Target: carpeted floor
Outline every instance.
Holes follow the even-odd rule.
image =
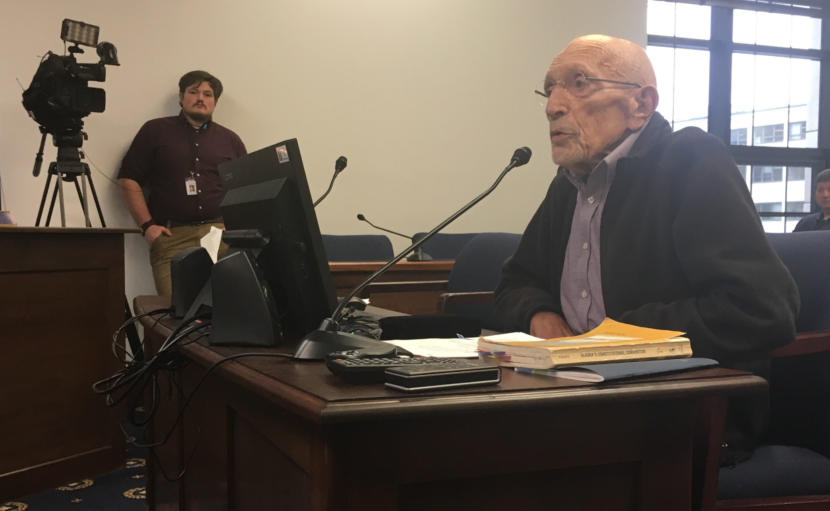
[[[44,492],[0,504],[0,511],[142,511],[146,510],[145,487],[145,450],[128,445],[125,468],[93,478],[79,480]]]

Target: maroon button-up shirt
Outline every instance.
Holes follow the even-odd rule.
[[[154,119],[144,124],[135,137],[122,162],[118,177],[132,179],[149,191],[148,208],[155,222],[162,225],[168,221],[193,222],[221,217],[220,205],[225,193],[217,170],[219,163],[247,154],[242,141],[234,132],[215,122],[208,122],[197,130],[181,115]],[[199,192],[195,195],[187,195],[185,181],[192,176]]]

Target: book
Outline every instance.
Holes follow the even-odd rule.
[[[639,377],[672,373],[717,366],[718,362],[712,359],[691,357],[687,358],[651,360],[645,360],[629,362],[612,362],[571,366],[560,369],[534,369],[523,367],[514,367],[515,372],[527,374],[534,374],[576,380],[586,382],[597,383],[627,379]]]
[[[477,344],[478,338],[469,338],[458,337],[454,338],[427,338],[419,339],[387,340],[381,341],[404,349],[416,356],[448,358],[478,358]]]
[[[546,369],[563,366],[626,360],[642,360],[690,357],[692,353],[689,339],[683,336],[684,332],[648,328],[622,323],[607,318],[594,329],[584,334],[570,337],[542,339],[521,333],[513,333],[479,337],[478,346],[479,352],[496,357],[502,366]]]

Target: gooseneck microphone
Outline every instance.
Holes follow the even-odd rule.
[[[294,353],[294,358],[314,360],[323,359],[329,353],[340,350],[379,347],[378,341],[369,338],[338,332],[338,324],[343,314],[344,308],[370,284],[406,256],[415,250],[441,230],[487,196],[497,187],[508,172],[514,168],[526,164],[529,160],[532,154],[530,149],[525,146],[515,150],[510,161],[490,187],[442,222],[419,240],[413,243],[372,274],[341,299],[329,318],[324,319],[318,329],[308,333],[303,339]]]
[[[347,164],[347,159],[346,157],[341,155],[337,159],[335,163],[335,173],[337,174],[344,170],[346,168]]]
[[[414,237],[403,234],[374,224],[365,217],[362,213],[357,213],[357,219],[368,224],[374,228],[383,231],[405,238],[411,242],[414,242]],[[424,253],[420,247],[419,247],[406,259],[410,261],[420,261],[429,260],[432,258]]]
[[[412,240],[412,237],[383,227],[378,226],[374,224],[365,217],[362,213],[357,213],[357,219],[368,224],[372,227],[376,229],[390,233],[407,239]]]
[[[347,164],[347,158],[341,155],[337,159],[335,163],[335,170],[328,187],[324,194],[320,197],[313,203],[313,207],[316,207],[330,192],[333,186],[335,180],[340,173],[346,168]]]

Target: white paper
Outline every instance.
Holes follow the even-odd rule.
[[[214,263],[216,263],[218,256],[218,252],[222,237],[223,230],[212,225],[210,230],[206,235],[201,238],[200,243],[201,247],[205,248]]]
[[[478,357],[477,344],[477,338],[425,338],[423,339],[391,340],[383,341],[408,350],[414,355],[420,356],[454,358],[474,358]]]
[[[500,341],[509,341],[524,342],[541,341],[546,339],[537,337],[521,332],[513,332],[511,333],[507,333],[482,336],[483,340]]]

